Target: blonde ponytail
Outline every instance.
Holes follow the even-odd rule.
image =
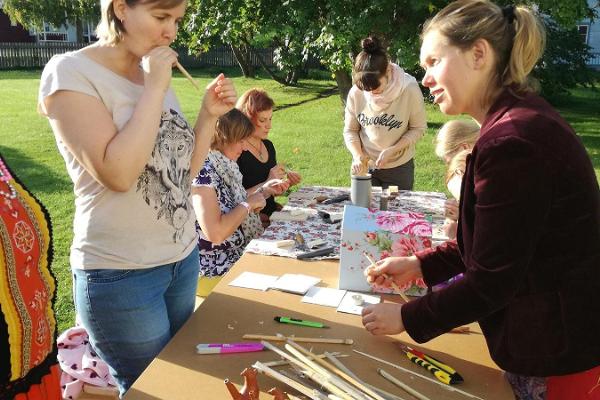
[[[425,23],[421,38],[431,31],[437,31],[447,38],[450,44],[463,50],[469,50],[478,39],[485,39],[493,49],[497,59],[494,74],[491,78],[491,85],[487,92],[487,97],[491,96],[498,87],[509,87],[517,92],[523,92],[535,90],[534,84],[529,75],[537,62],[541,58],[545,44],[545,30],[541,21],[531,9],[525,6],[510,6],[502,8],[488,0],[458,0],[449,4],[431,19]]]
[[[514,11],[515,15],[514,23],[514,37],[512,47],[506,68],[502,76],[502,82],[504,86],[509,86],[514,85],[521,90],[533,89],[535,82],[528,77],[535,65],[541,57],[544,51],[546,38],[545,29],[540,20],[530,9],[522,6],[517,6]]]

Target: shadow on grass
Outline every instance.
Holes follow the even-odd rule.
[[[428,129],[432,129],[435,130],[434,134],[437,134],[437,131],[442,127],[444,123],[442,122],[434,122],[428,121],[427,124]]]
[[[321,92],[317,93],[317,95],[312,98],[307,99],[294,103],[289,103],[274,107],[274,111],[277,111],[289,108],[295,107],[311,102],[315,101],[332,96],[338,94],[338,87],[334,87],[325,90]],[[313,90],[309,90],[312,92]]]
[[[0,153],[10,168],[30,191],[37,194],[38,193],[50,194],[70,191],[72,184],[65,176],[56,173],[43,163],[36,160],[20,150],[0,145]]]

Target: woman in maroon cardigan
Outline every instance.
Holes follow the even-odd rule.
[[[460,0],[450,4],[424,25],[420,59],[426,72],[423,82],[445,114],[470,114],[481,126],[481,135],[468,159],[462,186],[457,240],[411,257],[385,259],[367,271],[367,279],[377,285],[389,287],[391,282],[383,276],[384,272],[399,285],[421,276],[431,287],[463,272],[465,276],[444,289],[403,305],[387,303],[366,307],[363,313],[363,324],[373,335],[396,334],[405,330],[416,342],[425,342],[463,324],[478,321],[486,338],[492,358],[507,374],[518,398],[545,398],[600,399],[600,290],[600,190],[591,162],[581,142],[572,129],[552,107],[530,89],[528,76],[543,52],[545,33],[540,21],[530,9],[521,6],[501,8],[487,0]]]

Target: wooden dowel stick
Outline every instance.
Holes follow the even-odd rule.
[[[365,398],[362,394],[358,393],[351,387],[337,377],[332,375],[325,369],[301,353],[288,343],[285,345],[285,349],[294,356],[309,367],[312,370],[316,372],[319,376],[324,378],[322,383],[332,393],[347,400],[352,400],[357,399],[362,400]]]
[[[349,345],[353,344],[353,339],[345,339],[323,338],[315,338],[293,337],[288,338],[292,339],[297,342],[314,343],[344,344]],[[284,341],[289,337],[282,336],[281,337],[277,336],[266,335],[256,334],[244,334],[242,339],[253,340],[259,340],[280,341]]]
[[[199,91],[200,89],[198,85],[193,78],[181,64],[180,64],[177,60],[175,65],[179,70],[190,82],[196,89],[197,90]]]
[[[469,393],[457,388],[450,385],[445,384],[437,380],[420,374],[383,359],[374,356],[370,354],[353,349],[353,351],[366,357],[380,362],[402,371],[413,375],[438,385],[445,389],[445,390],[462,394],[468,397],[480,400],[485,400],[478,396]]]
[[[264,362],[263,364],[269,367],[273,367],[286,365],[290,362],[286,360],[280,360],[276,361]],[[335,357],[340,358],[348,357],[350,356],[346,354],[342,354],[338,352],[332,352],[334,353],[329,353],[331,357]],[[321,354],[316,357],[323,359],[327,356],[325,354]]]
[[[408,298],[398,286],[393,279],[390,278],[388,274],[383,273],[384,278],[389,279],[392,287],[395,292],[400,295],[404,302],[408,303],[409,299]],[[372,266],[376,266],[376,262],[366,253],[362,253]]]
[[[257,370],[272,378],[284,383],[301,393],[313,399],[317,400],[318,398],[313,395],[313,391],[307,387],[296,381],[289,378],[270,368],[266,366],[262,363],[258,361],[256,361],[253,366]]]
[[[412,388],[408,385],[400,381],[387,372],[380,368],[379,367],[378,373],[386,379],[394,384],[404,390],[411,395],[420,400],[432,400]]]
[[[268,349],[278,354],[284,358],[289,360],[293,364],[299,367],[304,371],[309,378],[318,383],[322,385],[328,390],[332,392],[335,392],[337,388],[332,388],[333,385],[327,385],[327,379],[311,369],[311,367],[302,361],[288,354],[282,350],[268,342],[262,339],[261,343]],[[351,397],[345,400],[353,400]]]
[[[294,342],[293,340],[289,339],[287,342],[289,345],[308,356],[313,356],[315,364],[319,364],[333,372],[368,395],[377,400],[386,400],[371,389],[367,387],[346,373],[330,363],[322,359],[314,358],[314,357],[315,355],[303,347]]]
[[[325,355],[328,360],[337,367],[341,370],[345,372],[349,375],[353,377],[359,382],[372,389],[389,400],[406,400],[398,396],[390,393],[379,388],[369,384],[361,380],[336,357],[326,351]]]

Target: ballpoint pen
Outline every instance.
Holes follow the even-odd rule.
[[[255,352],[264,350],[264,346],[260,343],[256,342],[243,342],[239,343],[221,343],[198,344],[196,347],[196,352],[199,354],[215,354],[232,353],[251,352]]]
[[[459,374],[454,375],[443,369],[421,358],[413,353],[410,348],[404,345],[400,345],[400,347],[410,361],[426,369],[430,372],[440,381],[446,384],[452,384],[462,382],[462,378]]]
[[[288,317],[283,317],[277,316],[273,318],[276,322],[303,326],[317,328],[327,328],[329,327],[320,322],[316,322],[299,319]]]

